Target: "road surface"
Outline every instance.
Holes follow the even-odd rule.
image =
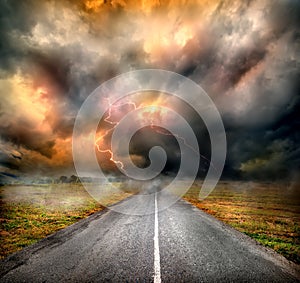
[[[274,252],[259,245],[253,240],[231,228],[182,200],[165,210],[159,211],[160,207],[169,196],[163,193],[159,194],[154,193],[145,198],[130,198],[119,204],[133,213],[141,214],[142,211],[147,215],[124,215],[108,209],[96,214],[54,234],[43,240],[5,259],[0,265],[0,282],[157,282],[299,282],[299,268]]]

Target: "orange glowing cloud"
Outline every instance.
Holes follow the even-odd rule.
[[[294,126],[291,118],[287,118],[288,123],[280,120],[284,115],[297,116],[287,113],[297,107],[296,97],[299,59],[296,38],[298,27],[297,1],[257,1],[157,0],[84,0],[79,1],[33,1],[21,7],[15,18],[4,14],[3,27],[5,45],[0,70],[2,77],[0,84],[1,95],[0,142],[6,148],[7,156],[16,156],[12,167],[6,170],[33,170],[37,167],[44,172],[72,167],[71,137],[76,114],[87,96],[102,83],[121,73],[144,68],[159,68],[179,73],[190,78],[200,85],[214,101],[221,114],[233,131],[237,131],[244,126],[241,136],[234,133],[231,143],[234,149],[246,144],[243,139],[248,126],[261,129],[269,126],[272,133],[275,121],[278,127],[288,128],[291,133]],[[95,148],[99,162],[108,170],[116,170],[109,151],[101,152],[109,149],[112,130],[121,118],[132,110],[146,106],[152,106],[138,113],[136,121],[158,122],[167,115],[157,106],[168,106],[189,119],[201,135],[202,127],[192,111],[172,98],[167,98],[160,94],[144,93],[113,105],[112,111],[100,121]],[[232,162],[239,169],[238,164],[248,164],[246,158],[241,152],[251,152],[246,148],[239,151]],[[141,163],[146,153],[140,150],[132,153],[132,158]],[[3,4],[9,11],[14,11],[14,1],[7,1]],[[273,136],[260,131],[261,139]],[[9,162],[5,159],[0,166],[5,167]],[[291,137],[291,144],[297,144]],[[121,108],[118,104],[125,103]]]

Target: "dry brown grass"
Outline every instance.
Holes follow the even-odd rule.
[[[102,201],[102,206],[90,196],[80,184],[57,184],[53,185],[25,186],[21,185],[1,187],[1,217],[0,222],[1,226],[0,237],[1,244],[0,249],[0,258],[4,258],[8,255],[36,242],[41,239],[92,214],[105,208],[103,205],[109,205],[117,202],[131,195],[127,193],[116,193],[109,195]]]
[[[255,239],[264,245],[270,247],[287,258],[299,264],[300,262],[300,216],[299,187],[295,186],[289,186],[285,184],[260,183],[234,182],[221,182],[208,198],[202,201],[198,199],[199,191],[201,184],[195,185],[185,194],[184,199],[208,213]]]

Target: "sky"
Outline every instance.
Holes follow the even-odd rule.
[[[155,68],[173,71],[189,78],[201,86],[211,98],[221,114],[227,137],[227,157],[223,174],[223,178],[239,178],[271,180],[298,177],[300,170],[299,124],[300,88],[300,2],[295,0],[179,1],[139,0],[88,0],[76,1],[0,0],[0,176],[22,176],[26,177],[71,175],[75,173],[72,157],[72,133],[76,115],[82,104],[92,91],[102,83],[124,72],[147,68]],[[130,152],[133,161],[140,166],[146,166],[148,150],[155,144],[163,145],[168,155],[168,160],[164,174],[176,174],[180,160],[180,153],[175,138],[148,128],[137,133],[132,141]],[[210,155],[209,139],[201,119],[187,106],[178,106],[181,102],[157,93],[142,93],[131,98],[139,106],[154,103],[170,107],[182,113],[196,133],[203,156],[199,172],[200,178],[208,168]],[[109,154],[97,151],[97,155],[101,167],[109,174],[117,174],[117,168],[110,158]],[[132,109],[128,101],[126,105],[113,107],[111,118],[117,121]],[[112,126],[104,118],[99,125],[99,135]],[[109,136],[101,146],[101,150],[109,147]]]

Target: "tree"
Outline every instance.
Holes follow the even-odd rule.
[[[79,177],[75,175],[72,175],[69,180],[70,183],[78,183],[79,181]]]
[[[67,183],[68,178],[66,177],[68,176],[60,176],[59,181],[59,183]]]

